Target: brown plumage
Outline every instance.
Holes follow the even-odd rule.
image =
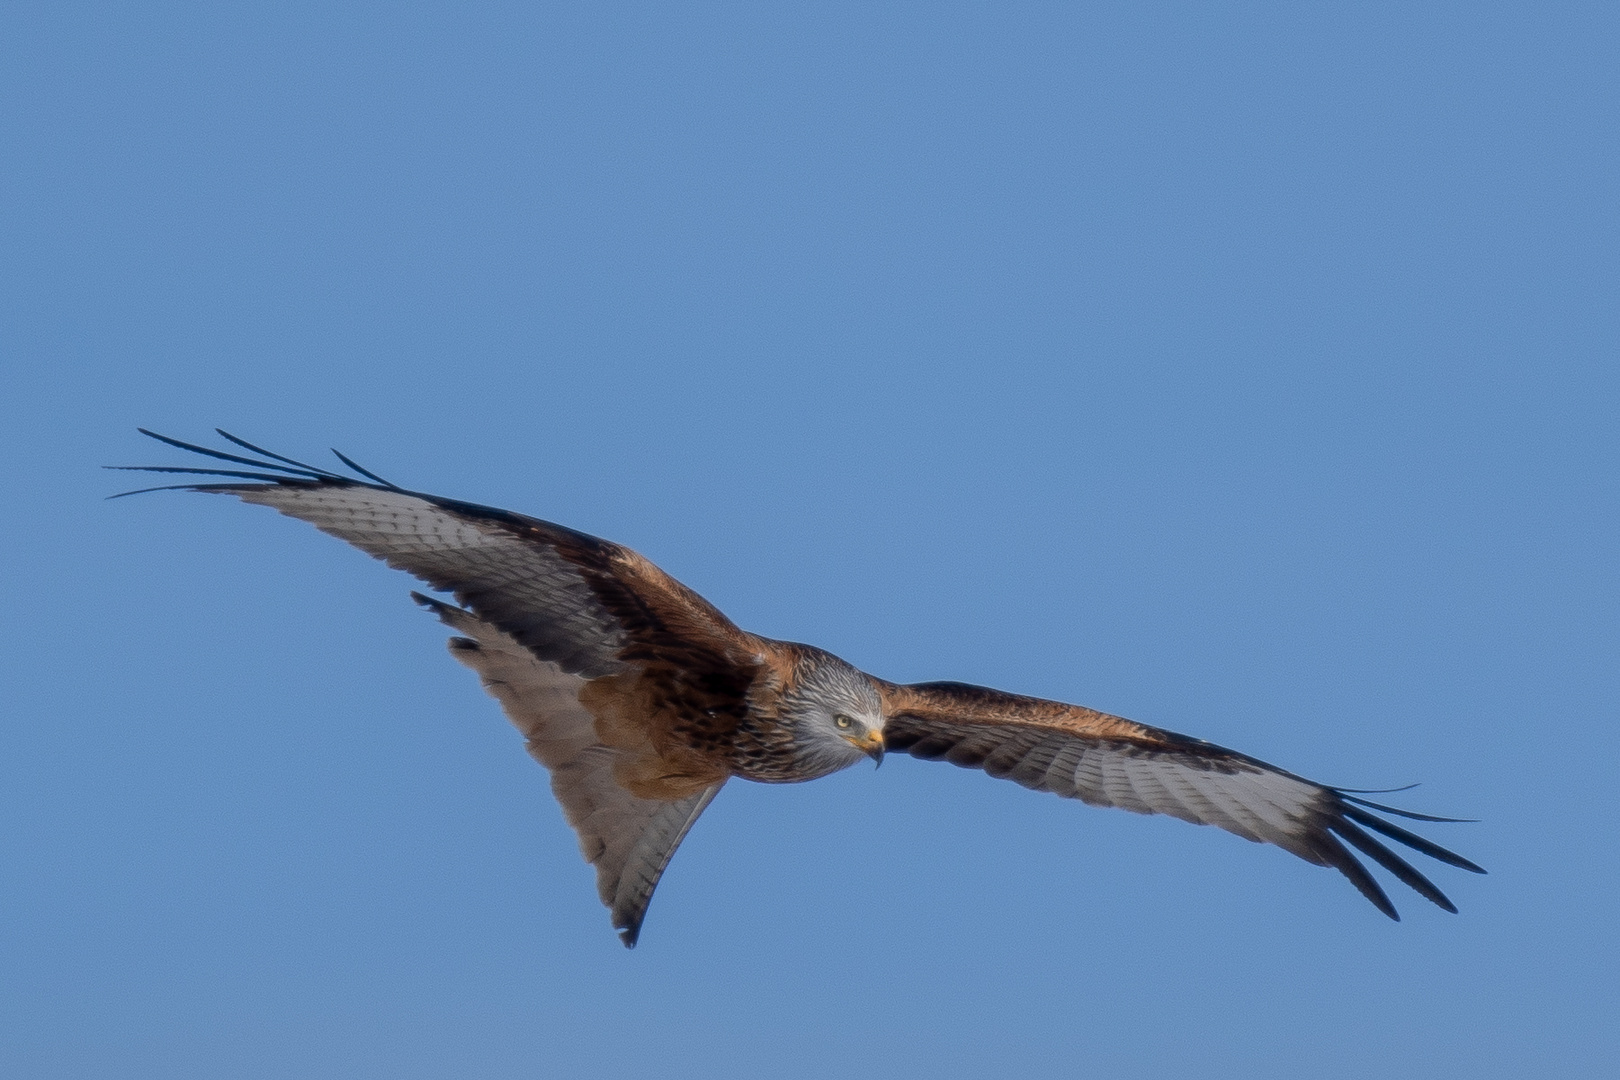
[[[873,678],[821,649],[751,635],[639,554],[607,541],[524,515],[400,489],[340,457],[363,481],[276,455],[220,432],[253,459],[145,433],[160,441],[253,470],[154,466],[145,470],[231,478],[176,488],[236,495],[310,523],[454,596],[457,604],[411,594],[454,630],[451,654],[476,671],[551,776],[553,790],[597,875],[599,891],[625,944],[633,947],[657,880],[688,829],[729,778],[788,783],[813,779],[890,749],[949,762],[1095,805],[1171,815],[1279,846],[1312,863],[1336,868],[1390,918],[1399,918],[1383,891],[1349,849],[1353,848],[1447,911],[1456,909],[1432,883],[1365,830],[1371,830],[1446,863],[1483,874],[1478,866],[1369,812],[1442,821],[1374,804],[1218,746],[1084,708],[955,683],[900,685]]]

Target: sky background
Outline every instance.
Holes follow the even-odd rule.
[[[1620,316],[1619,7],[1595,4],[88,4],[16,2],[0,14],[0,543],[7,555],[0,809],[0,1073],[35,1078],[810,1077],[1610,1077],[1620,1071],[1616,701],[1620,694]],[[522,510],[632,545],[756,632],[819,644],[891,680],[958,679],[1086,704],[1223,743],[1333,785],[1424,785],[1393,798],[1414,810],[1483,820],[1421,830],[1491,869],[1484,879],[1425,861],[1458,917],[1385,880],[1406,921],[1386,921],[1338,875],[1210,829],[1081,806],[943,765],[896,759],[800,787],[728,786],[673,861],[634,953],[619,946],[541,772],[395,573],[302,524],[223,500],[174,493],[103,502],[135,482],[100,465],[180,462],[134,427],[200,440],[217,425],[298,458],[336,446],[402,485]]]

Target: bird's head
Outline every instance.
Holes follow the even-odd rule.
[[[817,776],[843,769],[867,756],[880,764],[884,753],[882,701],[871,679],[845,661],[819,650],[808,651],[796,666],[796,678],[783,697],[782,716],[793,728],[796,762],[802,770]]]

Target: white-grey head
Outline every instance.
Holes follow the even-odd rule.
[[[795,771],[807,779],[843,769],[867,757],[881,763],[884,751],[882,701],[871,679],[848,663],[824,651],[807,649],[796,668],[794,685],[784,695],[780,715],[793,729]]]

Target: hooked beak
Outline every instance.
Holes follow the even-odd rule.
[[[861,751],[874,760],[876,766],[881,766],[885,753],[885,743],[881,732],[874,731],[868,733],[864,740],[849,740]]]

